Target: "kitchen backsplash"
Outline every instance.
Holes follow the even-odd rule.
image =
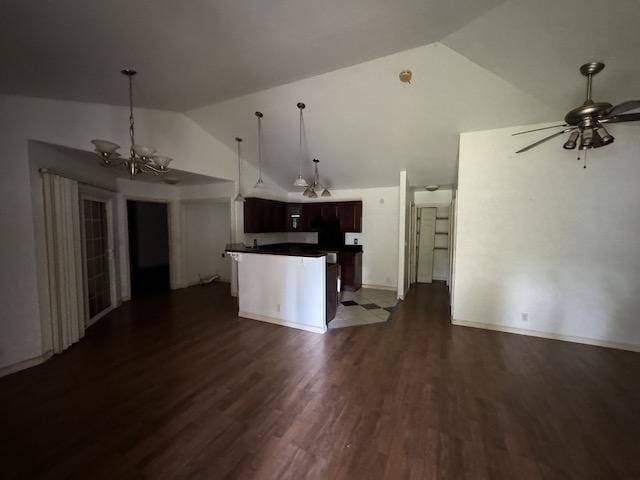
[[[352,245],[356,244],[356,240],[357,240],[357,244],[361,245],[363,244],[362,239],[362,233],[345,233],[345,244],[348,245]]]

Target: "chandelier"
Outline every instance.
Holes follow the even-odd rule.
[[[313,159],[314,165],[314,176],[311,184],[307,187],[303,193],[304,196],[311,198],[317,198],[318,196],[317,191],[322,190],[321,197],[330,197],[331,195],[330,191],[324,186],[320,183],[319,178],[319,174],[318,169],[319,159]]]
[[[126,69],[120,72],[128,78],[129,86],[129,108],[130,112],[129,123],[130,144],[129,157],[125,159],[121,159],[121,155],[117,151],[121,145],[105,140],[95,139],[91,141],[95,148],[95,152],[101,158],[101,163],[104,167],[123,166],[127,169],[131,177],[133,177],[141,173],[152,173],[156,175],[164,174],[169,171],[168,166],[172,159],[166,156],[156,155],[156,149],[150,146],[135,143],[135,126],[133,110],[133,77],[138,73],[134,70]]]

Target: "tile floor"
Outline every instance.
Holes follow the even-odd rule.
[[[332,329],[385,322],[390,318],[391,314],[397,303],[397,297],[396,292],[392,291],[363,288],[355,292],[342,292],[342,298],[337,310],[335,318],[329,323],[328,328]]]

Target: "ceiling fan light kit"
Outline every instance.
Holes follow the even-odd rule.
[[[130,141],[129,158],[120,160],[121,155],[117,151],[121,146],[117,144],[106,140],[96,139],[90,141],[94,145],[95,153],[101,158],[101,163],[104,167],[123,166],[128,170],[131,177],[135,176],[142,173],[151,173],[157,175],[165,174],[170,171],[168,166],[172,160],[169,156],[155,155],[156,149],[150,146],[135,143],[135,124],[133,108],[133,77],[138,73],[134,70],[130,69],[125,69],[120,72],[128,78],[129,90],[129,127]]]
[[[554,128],[564,128],[559,132],[552,134],[517,151],[516,153],[522,153],[565,133],[571,133],[563,145],[564,149],[571,150],[576,149],[584,151],[605,146],[614,142],[615,138],[608,131],[603,124],[640,121],[640,113],[624,113],[640,108],[640,100],[632,100],[623,102],[615,106],[606,102],[594,102],[592,98],[593,77],[604,69],[605,65],[600,62],[592,62],[580,66],[580,73],[587,78],[586,98],[583,104],[573,109],[566,114],[564,124],[519,132],[512,135],[519,135]]]

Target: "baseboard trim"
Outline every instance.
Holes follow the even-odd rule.
[[[240,311],[238,314],[239,317],[266,322],[278,325],[283,326],[294,328],[311,332],[323,334],[327,332],[326,326],[322,328],[291,322],[285,321],[277,318],[264,315],[256,314]]]
[[[43,363],[51,358],[54,352],[50,351],[39,356],[29,359],[10,365],[0,368],[0,377],[6,376],[17,372],[23,370],[36,366]]]
[[[362,284],[361,286],[362,288],[375,289],[391,291],[397,291],[397,286],[380,285],[370,284]]]
[[[454,325],[482,329],[502,332],[536,337],[556,340],[589,345],[616,349],[636,352],[640,352],[640,345],[606,341],[582,337],[578,337],[550,332],[539,331],[501,325],[491,324],[453,319],[452,324]]]

